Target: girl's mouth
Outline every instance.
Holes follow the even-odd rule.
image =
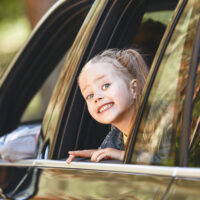
[[[106,104],[102,106],[98,109],[98,113],[101,113],[109,109],[113,106],[113,103],[109,103],[107,104]]]

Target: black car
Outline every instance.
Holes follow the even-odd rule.
[[[36,158],[23,160],[16,162],[7,162],[0,159],[0,198],[5,199],[118,199],[169,199],[194,200],[200,198],[200,61],[200,0],[94,0],[60,0],[48,12],[35,29],[26,44],[14,59],[9,68],[0,80],[0,134],[4,135],[23,125],[29,126],[40,123],[42,128],[40,132]],[[150,69],[148,80],[141,100],[139,109],[127,145],[123,162],[111,160],[94,163],[89,160],[78,159],[67,165],[65,161],[70,150],[97,148],[105,137],[109,130],[110,126],[100,124],[93,120],[88,111],[77,84],[77,77],[84,64],[92,57],[102,50],[110,48],[128,48],[130,47],[137,48],[144,57]],[[63,59],[65,60],[44,116],[41,111],[40,116],[24,120],[27,106],[31,100],[41,88],[43,84]]]

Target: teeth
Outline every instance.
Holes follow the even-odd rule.
[[[108,104],[106,105],[105,105],[102,107],[101,108],[99,111],[100,113],[109,108],[112,107],[113,104]]]

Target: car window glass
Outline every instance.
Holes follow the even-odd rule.
[[[21,119],[21,123],[30,121],[41,120],[43,116],[49,101],[51,94],[56,83],[57,79],[65,60],[66,56],[64,56],[58,64],[40,89],[32,99],[26,109]]]
[[[197,69],[195,85],[193,97],[192,112],[191,128],[190,135],[189,154],[189,165],[192,166],[200,166],[200,126],[200,61],[198,67]],[[200,58],[198,59],[200,60]]]
[[[21,123],[40,122],[41,122],[45,112],[51,96],[53,90],[56,83],[62,67],[63,66],[70,46],[62,53],[63,56],[54,67],[54,69],[45,81],[43,85],[41,86],[39,90],[34,96],[29,103],[24,112],[23,115],[20,120]],[[51,48],[52,53],[57,52],[61,54],[61,52],[62,51],[57,49],[62,49],[67,47],[68,43],[72,43],[73,42],[72,38],[76,38],[75,37],[79,29],[89,10],[89,8],[92,4],[92,0],[89,6],[84,7],[84,9],[74,11],[74,17],[73,15],[71,16],[75,18],[72,21],[74,23],[72,27],[69,29],[63,22],[63,25],[62,32],[59,32],[59,34],[63,35],[56,39],[58,46]],[[69,12],[64,11],[61,15],[65,15]],[[66,41],[61,43],[60,41],[63,41],[64,37]],[[53,34],[50,35],[55,38]],[[56,57],[54,54],[52,57]],[[45,65],[41,67],[47,67]],[[70,18],[69,21],[71,21],[71,20]]]
[[[148,164],[150,163],[162,165],[176,165],[176,154],[179,150],[179,140],[181,128],[183,106],[185,95],[185,90],[187,82],[190,59],[192,52],[192,46],[198,19],[198,4],[197,0],[193,0],[188,2],[176,26],[166,50],[155,79],[144,111],[143,118],[140,125],[131,162],[134,163],[143,163]]]
[[[144,15],[135,38],[133,42],[132,47],[138,49],[143,56],[146,62],[149,69],[151,65],[154,57],[159,45],[164,33],[166,28],[169,23],[173,13],[173,10],[161,10],[159,11],[147,11]]]

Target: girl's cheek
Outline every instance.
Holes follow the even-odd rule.
[[[94,115],[94,107],[90,105],[88,105],[88,110],[91,116],[93,117]]]
[[[119,98],[123,96],[124,94],[124,93],[123,89],[119,88],[119,89],[114,90],[111,92],[111,96],[115,98]]]

